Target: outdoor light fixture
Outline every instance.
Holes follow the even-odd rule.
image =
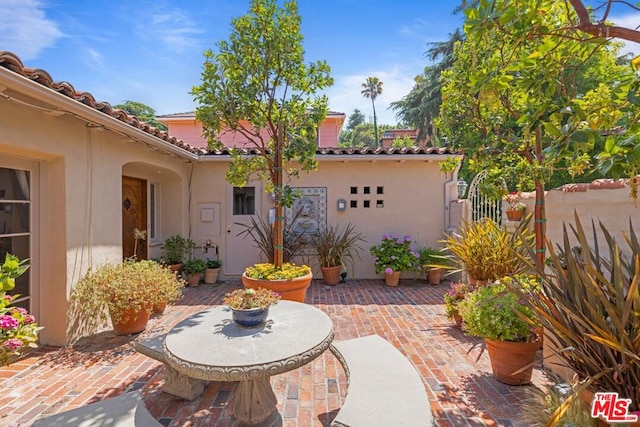
[[[458,198],[464,198],[468,185],[463,179],[459,179],[457,183],[457,188]]]
[[[337,202],[337,210],[340,211],[345,211],[346,209],[346,200],[344,199],[338,199]]]

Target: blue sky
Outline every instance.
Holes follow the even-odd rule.
[[[3,18],[3,28],[0,32],[0,50],[9,50],[19,55],[25,65],[47,70],[55,81],[68,81],[78,90],[91,92],[97,100],[116,104],[128,100],[140,101],[156,109],[158,115],[195,110],[196,105],[188,91],[199,82],[204,50],[215,49],[216,42],[228,39],[231,19],[247,12],[249,0],[0,0],[0,14]],[[307,61],[326,60],[331,67],[334,86],[326,90],[331,109],[349,114],[357,107],[370,119],[372,103],[360,94],[360,85],[367,76],[377,76],[383,83],[383,94],[375,101],[379,123],[395,124],[397,120],[388,105],[406,95],[413,85],[413,79],[428,63],[424,56],[429,43],[443,41],[462,24],[462,15],[451,15],[459,0],[298,0]],[[617,22],[640,24],[640,14],[618,18]]]

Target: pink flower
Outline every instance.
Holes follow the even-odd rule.
[[[23,346],[23,342],[19,339],[15,338],[10,338],[12,339],[9,339],[4,342],[4,346],[5,346],[11,351],[17,350]]]
[[[5,300],[9,302],[12,301],[13,297],[12,296],[7,294],[4,298],[5,298]]]
[[[392,268],[388,267],[386,268],[385,269],[385,273],[388,274],[393,274],[394,272]]]
[[[24,323],[26,324],[30,324],[35,323],[36,320],[34,316],[32,315],[27,315],[24,319]]]
[[[18,320],[8,315],[1,315],[0,318],[0,329],[4,329],[5,330],[10,329],[14,329],[18,328],[19,324]]]

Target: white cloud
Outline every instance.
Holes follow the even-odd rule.
[[[179,53],[189,49],[198,47],[198,40],[197,35],[204,33],[186,13],[177,8],[166,9],[162,7],[152,13],[150,22],[147,20],[140,20],[137,28],[140,35],[144,38],[148,40],[154,39],[159,40],[165,44],[167,48]]]
[[[89,67],[97,70],[102,68],[104,63],[103,59],[103,55],[94,49],[88,48],[85,55],[82,57],[85,64]]]
[[[385,124],[394,125],[398,122],[393,111],[388,108],[391,102],[397,101],[409,93],[414,84],[414,77],[419,73],[414,70],[406,70],[397,65],[389,69],[372,70],[365,73],[341,76],[334,76],[335,84],[324,92],[329,99],[329,110],[345,113],[348,117],[356,107],[363,113],[367,121],[373,121],[373,113],[371,99],[362,97],[361,90],[361,84],[370,76],[377,76],[383,83],[382,94],[377,97],[375,101],[377,120],[379,124]]]
[[[37,58],[43,50],[54,45],[57,39],[65,35],[60,31],[56,22],[47,18],[41,2],[37,0],[2,0],[0,4],[0,16],[2,16],[2,29],[0,33],[0,49],[12,51],[19,55],[22,60],[31,60]]]
[[[610,18],[610,21],[614,23],[618,26],[634,29],[638,29],[640,26],[640,13],[632,13]],[[635,43],[630,41],[620,40],[625,44],[621,51],[621,54],[632,53],[636,55],[640,55],[640,43]]]

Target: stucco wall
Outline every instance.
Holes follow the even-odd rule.
[[[374,161],[332,160],[331,156],[318,156],[319,167],[316,171],[301,174],[300,178],[289,183],[295,187],[327,187],[327,223],[343,225],[351,222],[365,236],[366,242],[362,244],[362,261],[357,263],[353,269],[349,268],[348,277],[365,278],[383,277],[374,272],[373,258],[369,253],[369,247],[379,243],[383,234],[409,235],[413,237],[417,247],[428,246],[436,247],[448,223],[447,219],[448,213],[445,186],[455,193],[455,184],[448,184],[452,179],[439,172],[439,162],[420,160],[415,161],[381,158]],[[191,210],[191,218],[195,223],[197,213],[195,209],[197,203],[225,203],[227,184],[224,176],[229,162],[204,162],[196,165],[193,177]],[[223,208],[221,214],[221,235],[210,240],[219,247],[219,258],[225,260],[226,239],[233,238],[226,231],[230,225],[227,211]],[[266,218],[268,209],[273,206],[266,193],[262,193],[262,215]],[[192,237],[198,247],[204,243],[205,237],[199,236],[192,224]],[[337,199],[346,199],[347,209],[343,213],[337,210]],[[321,276],[315,260],[309,260],[316,275]],[[196,256],[203,259],[208,256],[196,250]],[[364,187],[370,187],[371,195],[363,194]],[[377,187],[383,187],[384,195],[376,194]],[[377,200],[383,200],[384,207],[376,208]],[[370,208],[364,208],[364,200],[370,200]],[[357,202],[357,208],[350,208],[351,201]],[[358,194],[351,194],[351,187],[357,188]],[[431,156],[442,160],[445,156]],[[247,240],[246,245],[252,245],[253,241]],[[403,277],[416,276],[407,273]]]
[[[121,181],[124,164],[134,162],[156,166],[160,170],[171,171],[180,184],[166,195],[165,203],[184,206],[187,177],[184,161],[158,153],[115,132],[86,126],[86,122],[68,114],[57,116],[0,98],[0,155],[5,159],[24,159],[34,162],[39,169],[38,200],[32,214],[39,222],[33,226],[38,231],[32,238],[32,261],[34,268],[31,274],[32,312],[44,328],[40,335],[42,344],[65,345],[73,333],[73,322],[65,325],[68,297],[74,284],[85,272],[90,265],[96,266],[108,260],[117,261],[122,258]],[[186,233],[188,223],[180,207],[175,215],[166,214],[176,232]]]

